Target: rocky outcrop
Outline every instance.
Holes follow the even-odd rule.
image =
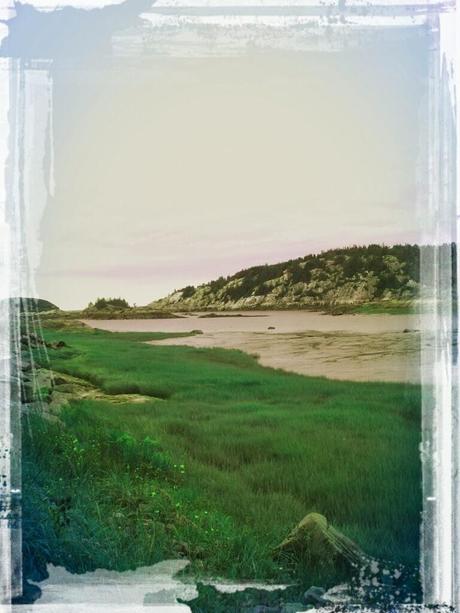
[[[24,411],[39,408],[43,414],[51,418],[57,418],[61,410],[75,400],[89,399],[106,401],[117,404],[124,403],[140,403],[151,401],[154,397],[137,394],[108,394],[86,380],[65,374],[42,368],[34,368],[22,374],[21,396]]]
[[[347,249],[332,250],[277,264],[252,267],[225,278],[221,278],[196,287],[188,286],[150,304],[154,309],[183,311],[265,309],[318,308],[353,305],[378,301],[410,301],[417,298],[420,289],[418,272],[419,264],[419,250],[417,246],[407,245],[388,247],[373,245],[367,247],[355,247]]]

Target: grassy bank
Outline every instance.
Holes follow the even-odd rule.
[[[335,583],[334,569],[299,569],[272,558],[271,551],[308,512],[318,511],[371,555],[410,565],[417,565],[421,500],[418,446],[420,435],[420,388],[395,384],[342,382],[296,375],[262,367],[251,357],[238,351],[148,345],[142,342],[165,335],[65,329],[44,331],[47,342],[65,341],[66,347],[48,350],[52,369],[89,380],[108,394],[135,393],[151,397],[147,402],[119,404],[85,399],[75,401],[61,412],[61,421],[51,422],[31,414],[24,429],[25,539],[35,568],[47,560],[79,572],[99,567],[123,569],[153,563],[165,557],[183,555],[193,560],[193,571],[233,578],[285,581],[306,572],[309,582]]]
[[[41,315],[41,319],[45,326],[51,327],[55,322],[62,323],[66,321],[79,320],[106,320],[129,319],[174,319],[181,316],[168,311],[155,309],[144,307],[139,307],[117,308],[112,308],[103,309],[89,308],[78,310],[68,311],[60,310],[50,311]]]

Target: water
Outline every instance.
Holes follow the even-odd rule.
[[[243,316],[201,317],[199,313],[175,319],[127,320],[85,320],[88,325],[109,331],[182,332],[201,330],[202,334],[181,338],[174,338],[150,342],[161,345],[185,345],[195,347],[221,347],[229,349],[238,349],[257,357],[262,365],[310,376],[323,376],[334,379],[358,381],[385,381],[419,383],[421,370],[421,339],[418,330],[422,322],[417,315],[352,315],[334,316],[305,311],[245,312]],[[424,359],[431,360],[429,353],[424,353]]]
[[[196,313],[178,318],[166,319],[103,320],[84,320],[88,325],[105,330],[123,332],[127,331],[148,332],[185,332],[197,329],[201,330],[205,333],[228,332],[252,332],[291,333],[310,331],[329,332],[379,333],[384,332],[402,332],[406,329],[420,328],[420,322],[417,315],[395,315],[377,314],[369,315],[361,314],[334,316],[311,311],[252,311],[250,312],[237,312],[213,318],[203,316],[209,314]]]

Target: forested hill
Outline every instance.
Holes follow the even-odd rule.
[[[160,300],[153,302],[151,306],[176,310],[215,310],[261,308],[283,309],[288,308],[305,308],[318,306],[351,305],[384,301],[409,301],[417,297],[419,290],[420,246],[407,244],[390,246],[374,245],[334,249],[275,264],[250,267],[226,278],[222,277],[203,285],[185,287]]]

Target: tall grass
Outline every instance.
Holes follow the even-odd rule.
[[[193,571],[244,579],[289,580],[298,570],[273,560],[270,552],[308,512],[318,511],[371,555],[410,565],[417,565],[421,500],[418,446],[420,438],[420,390],[417,386],[383,383],[358,383],[305,377],[259,366],[253,358],[239,351],[148,345],[142,342],[156,337],[152,334],[48,330],[45,334],[48,341],[64,340],[68,347],[50,351],[51,368],[90,380],[109,394],[136,392],[152,398],[143,404],[82,400],[73,402],[56,424],[33,416],[25,437],[26,519],[26,541],[43,543],[31,557],[53,560],[79,572],[98,567],[121,569],[153,563],[167,556],[185,555],[193,560]],[[334,583],[340,577],[320,576],[316,568],[300,569],[312,582]]]

